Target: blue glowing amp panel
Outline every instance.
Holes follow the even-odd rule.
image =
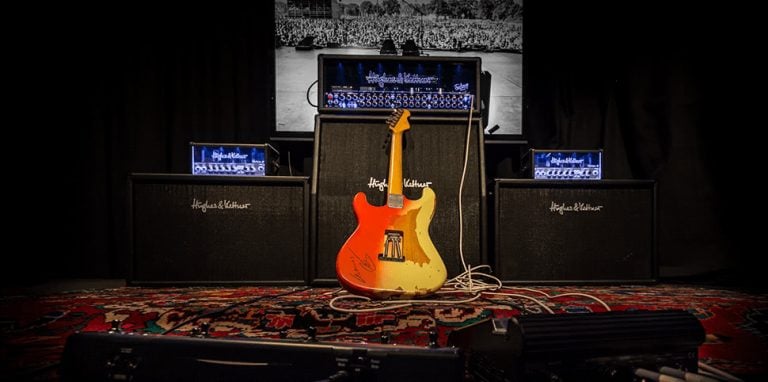
[[[523,167],[530,174],[533,179],[564,180],[597,180],[602,179],[602,150],[546,150],[530,149],[524,160]]]
[[[205,143],[190,142],[191,152],[191,165],[192,175],[241,176],[263,176],[276,174],[279,167],[279,158],[278,151],[268,144],[239,144]]]
[[[394,108],[409,108],[412,112],[437,113],[463,113],[471,109],[479,114],[479,105],[481,62],[479,57],[420,57],[376,55],[335,55],[319,54],[318,59],[318,100],[319,112],[370,112],[378,110],[390,110]]]

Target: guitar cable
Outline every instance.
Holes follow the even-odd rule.
[[[184,326],[197,321],[203,318],[210,317],[214,317],[222,314],[230,310],[239,306],[248,305],[261,300],[272,298],[272,299],[286,296],[308,290],[311,288],[309,287],[296,287],[286,292],[273,295],[261,295],[253,298],[230,304],[214,310],[199,314],[185,320],[183,320],[170,328],[162,332],[161,335],[167,335]]]
[[[459,232],[459,251],[462,267],[466,272],[468,268],[464,258],[463,247],[463,216],[462,197],[468,164],[469,152],[471,137],[471,128],[473,112],[473,107],[470,107],[469,111],[467,131],[465,142],[465,146],[462,173],[459,186],[458,197]],[[470,94],[470,105],[472,105],[474,101],[474,96]]]
[[[455,290],[459,290],[478,295],[485,293],[493,295],[502,295],[527,299],[532,301],[550,313],[554,313],[550,308],[540,301],[529,296],[519,294],[501,293],[492,293],[487,291],[497,291],[502,289],[503,285],[500,279],[488,273],[476,272],[481,269],[487,268],[489,272],[493,272],[489,265],[481,265],[473,267],[466,264],[463,249],[463,212],[462,197],[468,164],[472,125],[473,108],[470,107],[469,111],[468,122],[462,173],[460,181],[458,197],[459,231],[459,250],[460,258],[464,272],[447,281],[444,286]],[[580,293],[565,293],[552,296],[544,292],[529,288],[513,288],[541,294],[550,299],[558,297],[571,296],[580,296],[589,298],[595,300],[604,307],[608,311],[612,310],[607,304],[598,298],[591,295]],[[474,96],[470,94],[470,106],[474,101]],[[484,281],[483,279],[491,279],[491,283]],[[480,276],[482,279],[475,278]]]
[[[459,241],[459,256],[464,272],[449,280],[443,286],[471,293],[477,293],[486,290],[497,290],[503,285],[499,279],[489,274],[476,271],[485,268],[491,270],[490,266],[486,265],[475,266],[467,265],[465,260],[463,248],[463,209],[462,198],[468,164],[470,147],[472,126],[473,109],[471,106],[469,111],[462,172],[460,180],[458,195]],[[485,282],[480,279],[475,279],[475,276],[491,279],[494,283],[489,283]],[[474,95],[470,95],[470,105],[474,104]]]

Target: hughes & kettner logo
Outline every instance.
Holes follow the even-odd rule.
[[[565,203],[560,204],[552,201],[548,211],[562,215],[563,215],[567,212],[599,212],[603,209],[604,205],[598,205],[594,206],[588,203],[579,202],[575,202],[571,204],[566,205]]]
[[[434,182],[420,182],[419,180],[407,178],[403,180],[403,187],[408,188],[422,188],[429,187]],[[388,186],[386,179],[379,180],[371,176],[368,183],[368,188],[375,188],[380,191],[384,191]]]
[[[240,154],[235,152],[223,153],[225,152],[214,151],[212,154],[212,159],[216,160],[233,159],[245,159],[249,156],[246,154]]]
[[[209,209],[225,210],[238,209],[249,209],[251,204],[252,203],[241,203],[236,201],[226,200],[220,200],[217,202],[210,202],[206,200],[202,202],[193,197],[193,201],[190,207],[194,210],[200,210],[202,213],[206,213]]]
[[[554,165],[574,164],[583,165],[584,161],[584,159],[579,159],[570,157],[562,158],[557,158],[555,157],[550,160],[551,164]]]
[[[365,78],[368,84],[377,84],[379,87],[383,87],[387,84],[436,84],[439,79],[435,76],[427,76],[414,73],[409,73],[405,72],[394,74],[387,74],[386,72],[380,73],[369,71],[369,74]]]

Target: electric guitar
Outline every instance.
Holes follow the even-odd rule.
[[[428,295],[441,288],[447,278],[447,270],[429,235],[429,227],[435,208],[435,193],[430,187],[424,187],[421,199],[411,200],[403,196],[402,161],[402,145],[403,133],[411,128],[407,119],[410,115],[409,110],[401,109],[394,112],[387,122],[391,135],[387,197],[386,205],[374,206],[368,203],[365,193],[358,192],[353,199],[353,208],[359,225],[339,251],[336,262],[337,277],[342,286],[352,293],[375,298],[410,298]]]

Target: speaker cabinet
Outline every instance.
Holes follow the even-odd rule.
[[[309,188],[306,177],[199,177],[187,175],[134,174],[130,181],[131,270],[129,280],[130,284],[233,284],[237,283],[258,284],[303,284],[307,282]]]
[[[452,277],[463,271],[459,249],[459,221],[463,223],[463,244],[464,259],[467,264],[477,265],[485,262],[486,227],[485,223],[485,184],[482,135],[478,120],[474,119],[470,126],[468,118],[411,117],[409,119],[411,129],[404,133],[403,162],[404,195],[411,199],[419,199],[423,185],[428,185],[435,191],[437,198],[436,209],[430,225],[429,234],[448,270],[448,276]],[[338,251],[357,226],[357,221],[352,208],[353,197],[357,192],[364,191],[371,205],[383,205],[387,189],[384,184],[388,173],[389,152],[386,143],[389,132],[386,122],[387,116],[364,116],[318,115],[316,119],[314,164],[312,181],[314,262],[312,270],[312,282],[321,284],[336,282],[335,262]],[[462,194],[462,220],[459,216],[459,193],[468,128],[470,132],[468,164]]]
[[[576,283],[651,282],[657,278],[655,219],[655,182],[643,180],[563,181],[544,181],[497,179],[495,183],[495,239],[494,262],[496,275],[506,283]]]

